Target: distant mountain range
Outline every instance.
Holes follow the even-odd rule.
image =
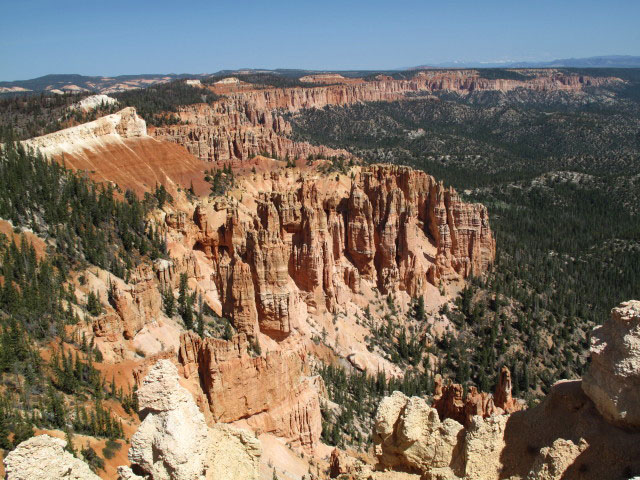
[[[110,93],[147,87],[156,84],[163,83],[182,78],[195,78],[209,74],[154,74],[126,75],[110,77],[102,76],[87,76],[76,74],[52,74],[32,79],[0,82],[0,93],[10,94],[48,91],[54,93],[81,92],[85,91],[90,92]]]
[[[406,68],[408,70],[414,69],[437,68],[562,68],[640,68],[640,56],[620,55],[611,55],[609,56],[598,56],[583,58],[574,58],[535,62],[510,62],[512,61],[498,62],[457,61],[434,64],[422,65]]]
[[[145,74],[113,76],[87,76],[76,74],[53,74],[27,80],[9,81],[0,82],[0,94],[12,94],[50,92],[55,93],[76,92],[90,92],[106,94],[141,88],[178,79],[207,77],[213,74],[184,74]],[[340,73],[345,76],[366,76],[372,73],[391,73],[417,69],[470,68],[640,68],[640,56],[619,55],[564,59],[542,62],[449,62],[386,70],[367,71],[305,70],[284,69],[266,70],[245,69],[235,70],[222,70],[212,75],[233,75],[265,73],[296,77],[314,73]]]

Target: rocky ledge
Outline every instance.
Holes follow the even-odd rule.
[[[479,408],[489,404],[476,394],[458,398],[455,388],[440,387],[433,406],[418,397],[409,398],[398,391],[382,400],[378,410],[373,435],[380,467],[416,473],[423,479],[456,480],[484,479],[571,480],[627,479],[640,474],[640,434],[638,430],[638,376],[640,369],[640,301],[628,301],[612,310],[611,319],[594,330],[591,350],[592,363],[583,381],[558,381],[540,404],[530,409],[496,415],[517,408],[507,394],[508,379],[504,372],[501,376],[502,392],[496,392],[494,399],[505,407],[499,410]],[[340,478],[363,479],[377,477],[359,473],[360,466],[356,465],[349,471],[346,459],[338,466],[339,454],[334,454],[334,470]],[[469,409],[477,413],[469,418]]]
[[[593,330],[591,340],[591,365],[583,379],[582,386],[585,393],[592,399],[598,410],[608,421],[620,426],[636,430],[640,429],[640,301],[628,301],[613,309],[610,320]]]

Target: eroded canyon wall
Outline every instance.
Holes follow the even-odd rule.
[[[317,146],[302,142],[294,142],[287,137],[291,132],[291,125],[282,117],[281,112],[293,112],[310,108],[323,108],[329,105],[342,106],[362,102],[401,100],[407,93],[449,91],[464,94],[476,91],[511,91],[519,88],[540,91],[579,91],[585,88],[620,81],[614,78],[567,74],[553,70],[532,70],[527,73],[529,78],[519,80],[483,78],[476,70],[421,71],[410,79],[396,79],[382,75],[368,81],[357,79],[348,82],[325,86],[282,88],[254,88],[247,84],[245,89],[229,92],[214,84],[211,89],[223,95],[222,99],[210,105],[201,104],[183,107],[178,113],[182,124],[161,127],[151,130],[152,135],[184,146],[191,154],[205,161],[218,162],[243,161],[260,154],[275,158],[305,158],[311,155],[330,156],[349,155],[346,151]]]
[[[307,350],[300,342],[259,356],[250,354],[250,345],[244,334],[235,335],[230,341],[210,338],[203,339],[192,333],[184,333],[181,338],[179,361],[187,378],[195,377],[206,398],[214,422],[230,423],[243,420],[257,433],[270,433],[283,438],[295,445],[311,451],[317,447],[322,429],[319,394],[317,384],[319,380],[310,374],[306,360]]]
[[[480,274],[494,261],[495,241],[491,232],[486,208],[482,205],[463,203],[453,189],[447,188],[426,173],[399,166],[375,165],[354,169],[353,178],[341,177],[345,188],[335,188],[335,178],[317,175],[302,176],[277,190],[259,193],[253,210],[240,215],[237,207],[227,207],[225,221],[217,228],[211,227],[206,207],[198,206],[189,225],[182,228],[188,248],[203,251],[212,264],[223,315],[230,319],[238,331],[253,339],[259,331],[279,340],[286,338],[296,326],[302,312],[332,312],[349,297],[360,294],[360,282],[367,280],[384,293],[403,289],[412,297],[423,295],[428,286]],[[276,171],[267,175],[272,179],[282,174]],[[169,227],[175,223],[173,217],[167,217]]]

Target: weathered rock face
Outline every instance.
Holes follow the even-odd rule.
[[[334,177],[310,176],[261,194],[256,201],[256,209],[249,219],[240,219],[237,211],[230,207],[226,221],[217,229],[212,228],[203,209],[197,207],[193,216],[196,227],[189,228],[187,218],[168,218],[168,226],[187,233],[191,248],[202,250],[212,262],[224,316],[231,319],[237,330],[254,339],[259,331],[279,340],[286,338],[296,327],[302,302],[312,312],[333,311],[352,294],[359,294],[362,279],[373,281],[382,292],[403,290],[413,297],[425,294],[428,285],[480,274],[492,263],[495,255],[495,242],[489,224],[486,208],[482,205],[462,203],[453,189],[446,189],[432,177],[409,167],[375,165],[361,168],[352,180],[342,177],[343,184],[352,184],[336,190]],[[268,179],[277,183],[279,174],[274,171]]]
[[[134,471],[139,471],[151,476],[154,480],[203,479],[206,471],[207,451],[207,427],[204,417],[187,391],[179,385],[177,369],[169,360],[161,360],[152,368],[144,379],[138,393],[139,409],[145,418],[132,438],[128,458],[135,467]]]
[[[381,464],[397,470],[418,472],[428,479],[446,479],[455,480],[460,478],[489,480],[502,478],[501,474],[503,466],[502,452],[506,444],[505,436],[509,416],[499,415],[483,418],[477,415],[472,418],[467,428],[451,418],[441,420],[436,409],[429,407],[425,400],[417,397],[409,398],[399,392],[394,392],[392,396],[383,399],[378,410],[372,439],[376,445],[376,453]]]
[[[464,435],[464,427],[450,418],[440,422],[437,411],[429,406],[424,399],[416,397],[409,398],[400,392],[395,392],[389,397],[384,398],[378,409],[372,438],[376,446],[379,461],[383,466],[422,473],[440,470],[452,473],[460,472],[463,465],[463,453],[461,447]]]
[[[561,381],[554,385],[548,395],[535,407],[508,415],[496,415],[484,418],[476,414],[466,428],[449,418],[440,424],[451,422],[459,427],[458,441],[453,449],[449,446],[437,452],[460,452],[458,468],[443,468],[439,457],[432,454],[428,447],[441,441],[442,435],[431,431],[435,421],[427,417],[412,423],[424,432],[431,432],[426,438],[415,435],[411,437],[403,432],[405,419],[409,415],[411,402],[422,406],[422,411],[433,411],[437,418],[437,412],[425,405],[422,399],[409,399],[397,391],[380,404],[373,435],[377,454],[382,465],[401,471],[411,470],[421,473],[423,478],[457,480],[462,478],[487,480],[512,479],[556,479],[575,480],[626,479],[640,470],[640,432],[619,428],[608,422],[597,410],[595,404],[582,392],[581,381]]]
[[[472,420],[476,415],[485,418],[495,415],[501,415],[524,409],[524,403],[513,398],[511,394],[511,375],[508,367],[502,367],[494,395],[480,391],[475,387],[470,387],[465,398],[463,394],[463,387],[459,384],[453,384],[443,385],[442,378],[438,374],[435,379],[435,389],[432,406],[438,411],[440,418],[452,418],[467,427],[471,426]]]
[[[505,447],[505,434],[509,417],[505,415],[499,415],[483,418],[479,415],[473,417],[466,431],[464,442],[464,455],[465,463],[464,468],[465,478],[474,479],[499,479],[503,468],[502,452]]]
[[[249,433],[224,425],[207,426],[203,415],[187,390],[179,385],[177,368],[169,360],[161,360],[154,365],[144,379],[138,393],[140,412],[145,418],[131,440],[129,455],[132,467],[120,467],[119,472],[121,479],[148,478],[152,480],[214,480],[257,479],[259,459],[261,452],[259,441]]]
[[[257,480],[259,476],[258,471],[262,452],[260,444],[254,435],[246,431],[222,424],[216,424],[209,430],[209,448],[208,465],[206,480]]]
[[[621,304],[611,312],[611,318],[602,325],[593,330],[591,341],[591,364],[583,379],[582,386],[583,390],[593,401],[604,418],[614,424],[627,428],[640,429],[640,301],[629,301]]]
[[[62,478],[72,480],[97,480],[101,478],[94,474],[86,463],[64,450],[68,442],[45,434],[30,438],[18,445],[13,451],[8,454],[4,460],[6,480],[58,480]]]
[[[321,417],[318,391],[313,377],[308,377],[304,369],[306,352],[302,346],[289,345],[285,348],[256,357],[249,355],[249,345],[244,334],[237,335],[230,341],[208,338],[204,340],[191,333],[182,334],[179,360],[188,378],[195,375],[207,398],[213,420],[226,423],[244,419],[256,433],[272,433],[308,450],[313,450],[317,445],[321,432]]]
[[[511,397],[510,371],[503,367],[495,395],[480,392],[472,386],[464,398],[462,385],[454,384],[443,386],[441,376],[436,376],[433,404],[430,408],[424,399],[416,397],[409,398],[398,391],[382,400],[377,413],[373,438],[381,464],[398,469],[408,469],[425,474],[427,478],[467,478],[498,479],[503,468],[501,453],[505,446],[505,433],[509,416],[503,414],[521,410],[524,405]],[[494,402],[494,397],[500,403],[498,407]]]
[[[566,471],[575,461],[582,452],[589,446],[583,439],[576,445],[570,440],[559,438],[551,446],[542,448],[526,480],[561,480],[564,476]]]
[[[96,336],[105,338],[110,341],[115,342],[122,338],[131,339],[147,324],[155,320],[160,316],[162,304],[161,296],[156,284],[156,276],[151,266],[141,263],[131,275],[130,283],[126,290],[114,285],[112,294],[114,313],[108,313],[97,318],[93,322],[93,330]]]

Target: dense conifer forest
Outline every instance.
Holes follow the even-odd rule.
[[[12,142],[14,136],[8,135],[0,156],[0,217],[11,222],[17,235],[13,239],[0,234],[0,373],[2,388],[0,392],[0,448],[8,450],[33,434],[34,428],[53,428],[66,431],[68,436],[79,433],[112,439],[110,451],[119,448],[116,439],[123,437],[122,425],[111,412],[114,403],[118,403],[132,415],[137,411],[134,394],[117,389],[112,379],[104,378],[95,365],[103,361],[100,352],[83,336],[72,334],[73,327],[102,312],[103,307],[98,297],[90,291],[87,301],[77,298],[71,277],[74,272],[92,265],[101,267],[126,280],[136,265],[165,255],[164,237],[146,223],[147,211],[171,199],[161,187],[140,201],[132,192],[121,192],[94,182]],[[40,255],[22,233],[26,229],[45,239],[48,246]],[[97,453],[86,450],[93,468],[100,468],[102,459]],[[49,352],[50,358],[44,358],[42,352]]]

